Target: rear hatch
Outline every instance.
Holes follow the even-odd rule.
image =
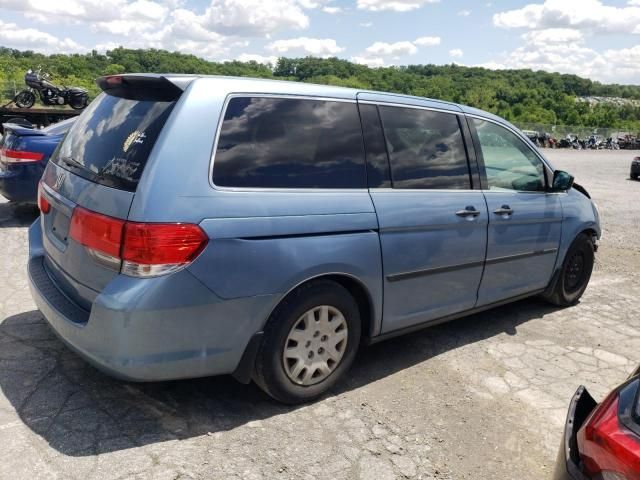
[[[153,147],[182,91],[180,87],[163,77],[125,76],[101,78],[98,82],[103,91],[78,118],[52,156],[43,176],[40,194],[47,205],[48,213],[41,215],[45,256],[45,267],[64,293],[88,311],[96,296],[121,271],[117,253],[111,257],[91,249],[80,243],[78,235],[70,229],[75,223],[76,232],[84,228],[83,235],[92,234],[90,220],[98,215],[116,225],[126,219],[144,168],[153,154]],[[111,235],[119,234],[113,229]]]

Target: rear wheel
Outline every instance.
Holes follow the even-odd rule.
[[[568,250],[566,255],[558,278],[551,292],[545,295],[545,298],[552,303],[559,306],[569,306],[577,303],[586,289],[591,275],[594,263],[594,245],[589,236],[584,233],[580,233],[576,238]]]
[[[360,339],[361,322],[358,306],[348,290],[333,281],[317,280],[302,286],[287,297],[276,309],[268,321],[256,361],[254,380],[267,394],[284,403],[293,404],[314,400],[335,385],[350,367],[355,357]]]
[[[631,179],[636,180],[638,179],[638,174],[634,173],[633,173],[630,175]]]
[[[15,98],[14,102],[18,107],[23,108],[31,108],[35,104],[36,98],[34,93],[27,90],[25,90],[18,93]]]
[[[86,98],[80,99],[76,99],[72,98],[69,103],[72,109],[79,110],[80,110],[84,109],[87,105],[87,100]]]

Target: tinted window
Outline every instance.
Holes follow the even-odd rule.
[[[473,119],[482,152],[489,190],[543,191],[545,187],[544,165],[535,153],[519,138],[513,133],[507,129],[490,122]]]
[[[382,128],[378,112],[377,105],[362,104],[359,106],[364,138],[367,166],[368,187],[391,187],[389,164]]]
[[[143,101],[130,100],[109,95],[103,93],[95,99],[77,119],[70,129],[59,149],[54,161],[90,180],[112,187],[131,191],[135,190],[151,150],[173,106],[173,102]]]
[[[419,109],[392,107],[379,107],[382,120],[391,164],[391,173],[394,188],[415,189],[471,189],[467,158],[464,143],[456,115]]]
[[[365,188],[366,182],[362,134],[356,104],[344,102],[253,97],[249,98],[232,98],[228,104],[218,141],[213,170],[213,180],[216,185],[233,187],[290,188]]]

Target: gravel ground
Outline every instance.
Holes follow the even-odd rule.
[[[243,386],[226,377],[154,384],[133,384],[114,381],[81,361],[54,337],[29,297],[25,269],[27,253],[26,226],[35,218],[32,210],[0,203],[0,382],[0,479],[239,479],[389,479],[400,478],[445,479],[544,479],[551,475],[569,398],[581,382],[598,398],[625,378],[640,359],[640,318],[637,314],[640,273],[640,183],[628,180],[630,152],[546,151],[556,166],[573,172],[602,208],[605,232],[591,284],[579,306],[561,310],[536,300],[523,301],[362,350],[347,381],[321,401],[295,409],[274,404],[254,386]]]

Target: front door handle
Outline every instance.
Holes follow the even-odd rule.
[[[480,215],[480,211],[476,210],[475,207],[471,206],[467,206],[464,210],[460,210],[455,213],[458,216],[466,218],[474,218]]]
[[[503,205],[499,208],[493,211],[493,213],[497,215],[505,216],[509,216],[513,214],[514,210],[509,207],[509,205]]]

